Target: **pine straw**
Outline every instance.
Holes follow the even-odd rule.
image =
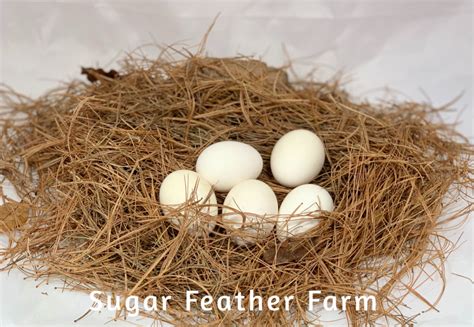
[[[454,245],[440,233],[450,220],[464,221],[474,204],[467,193],[473,189],[472,146],[448,124],[435,121],[441,109],[414,102],[376,104],[352,100],[337,83],[301,82],[290,84],[284,70],[269,68],[261,62],[246,58],[220,59],[191,55],[176,61],[164,55],[155,60],[133,57],[126,59],[115,79],[97,74],[95,83],[71,82],[37,99],[31,99],[4,88],[2,102],[8,112],[2,118],[3,128],[0,172],[10,179],[26,203],[35,208],[33,217],[15,233],[10,233],[12,242],[0,251],[4,269],[19,268],[28,275],[41,280],[57,277],[67,280],[67,288],[81,291],[102,290],[122,295],[172,295],[168,312],[154,315],[175,323],[206,322],[213,324],[247,323],[255,325],[276,325],[291,321],[302,324],[310,319],[306,314],[308,290],[322,290],[324,295],[375,295],[378,303],[376,311],[356,311],[354,301],[350,302],[346,314],[352,325],[363,325],[384,318],[403,324],[411,322],[413,317],[402,315],[406,296],[412,293],[431,308],[436,306],[416,291],[417,285],[437,274],[444,280],[444,261]],[[322,214],[320,225],[304,237],[280,245],[274,235],[254,246],[237,247],[220,226],[208,237],[198,238],[173,229],[162,214],[158,198],[160,183],[167,174],[178,169],[194,169],[196,158],[204,147],[221,140],[237,140],[253,145],[262,155],[266,166],[260,178],[271,186],[281,201],[289,189],[276,183],[269,169],[269,158],[273,145],[284,133],[299,128],[314,130],[327,146],[327,160],[321,174],[313,181],[331,191],[336,207],[335,212]],[[293,311],[220,312],[215,306],[212,313],[185,312],[183,297],[188,288],[216,297],[254,290],[258,295],[295,295]],[[32,170],[39,174],[37,183],[32,182]],[[217,194],[220,204],[226,194]],[[454,202],[459,206],[446,212]]]

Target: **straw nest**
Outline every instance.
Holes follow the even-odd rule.
[[[118,71],[84,69],[89,81],[68,83],[37,99],[31,99],[5,88],[2,92],[2,140],[0,172],[13,183],[28,210],[7,210],[12,201],[4,206],[4,216],[17,216],[19,223],[2,223],[11,240],[0,252],[3,269],[19,268],[27,274],[41,280],[54,277],[66,280],[67,288],[84,291],[101,290],[118,295],[171,295],[168,311],[148,315],[178,324],[192,323],[270,325],[309,322],[310,316],[306,314],[308,291],[319,290],[328,295],[374,295],[378,301],[376,310],[356,312],[354,300],[349,301],[345,314],[353,325],[371,324],[383,317],[402,324],[411,322],[417,312],[401,313],[406,296],[411,293],[432,308],[436,305],[416,291],[416,286],[428,277],[428,267],[444,278],[443,262],[454,245],[439,233],[447,222],[457,218],[461,223],[472,209],[473,203],[467,192],[473,189],[472,146],[448,124],[436,121],[439,111],[428,104],[354,101],[336,82],[323,83],[304,81],[290,83],[286,72],[248,58],[221,59],[187,54],[177,61],[164,54],[155,60],[133,56],[126,58]],[[217,220],[216,230],[208,236],[197,237],[173,228],[163,214],[158,199],[160,184],[166,175],[177,169],[194,169],[196,158],[206,146],[221,140],[238,140],[252,145],[262,154],[265,164],[261,179],[272,187],[280,201],[290,191],[273,180],[268,164],[272,146],[285,132],[303,128],[315,131],[327,146],[327,162],[314,182],[330,190],[336,205],[334,212],[321,214],[319,226],[304,236],[281,244],[274,235],[255,245],[244,247],[235,245]],[[296,296],[291,311],[221,311],[214,305],[212,312],[185,311],[184,294],[189,289],[216,297],[252,291],[265,298],[272,295]],[[447,208],[456,201],[459,205],[447,213]],[[217,193],[221,204],[225,195]]]

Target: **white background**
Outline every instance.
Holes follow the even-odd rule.
[[[326,78],[342,69],[351,82],[347,87],[360,97],[379,97],[386,86],[396,89],[400,96],[422,101],[429,99],[436,105],[440,105],[465,92],[456,106],[458,110],[445,116],[448,121],[460,120],[458,129],[472,140],[474,118],[472,106],[473,5],[471,1],[393,1],[384,0],[362,1],[172,1],[129,1],[0,1],[0,80],[29,95],[37,96],[61,81],[79,77],[80,66],[98,65],[109,68],[116,68],[114,61],[126,52],[144,44],[156,43],[161,44],[193,45],[198,43],[216,15],[220,12],[220,16],[209,38],[207,49],[211,56],[231,56],[237,54],[257,55],[273,65],[283,65],[291,57],[299,74],[318,66],[316,78]],[[108,312],[89,316],[75,325],[72,321],[86,311],[90,303],[87,295],[59,292],[46,287],[36,288],[37,283],[30,280],[24,281],[20,272],[14,271],[9,275],[0,273],[0,326],[101,326],[113,316]],[[462,243],[457,251],[449,257],[447,268],[447,287],[443,298],[437,307],[439,313],[432,311],[422,315],[417,320],[420,326],[473,326],[473,285],[468,279],[457,277],[453,272],[473,279],[472,222],[463,227]],[[421,289],[428,298],[436,293],[436,281]],[[427,308],[412,300],[410,314],[416,314]],[[110,326],[131,326],[127,323],[113,322]],[[449,235],[454,241],[460,235],[458,231]],[[331,325],[344,324],[340,321]]]

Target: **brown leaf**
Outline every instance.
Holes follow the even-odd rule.
[[[97,81],[101,79],[101,77],[106,77],[111,79],[115,79],[120,77],[120,74],[116,71],[112,69],[107,72],[101,68],[96,69],[96,68],[85,67],[81,67],[81,74],[86,75],[87,79],[92,83]]]
[[[264,261],[270,264],[274,263],[279,264],[292,262],[296,262],[304,256],[307,251],[300,243],[292,242],[287,240],[276,246],[272,245],[264,252],[263,257]]]
[[[267,83],[274,84],[277,86],[283,86],[281,85],[289,86],[288,76],[286,72],[266,65],[266,64],[258,60],[245,59],[213,58],[209,58],[209,66],[202,68],[202,72],[206,75],[212,78],[217,78],[222,77],[235,79],[243,81],[255,81],[255,79],[259,79]]]
[[[23,203],[15,202],[9,202],[0,206],[0,231],[6,231],[14,229],[19,227],[25,224],[28,218],[29,214],[29,206]]]

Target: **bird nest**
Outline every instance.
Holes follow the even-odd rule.
[[[201,55],[183,54],[178,60],[163,55],[154,60],[135,56],[127,57],[117,71],[83,68],[89,82],[72,81],[34,100],[6,88],[2,89],[2,146],[0,150],[0,171],[15,187],[22,201],[15,203],[5,199],[0,223],[11,241],[0,249],[1,269],[19,268],[28,275],[40,279],[62,278],[69,289],[143,298],[152,295],[170,297],[167,309],[141,313],[154,318],[179,324],[189,323],[271,325],[290,323],[303,324],[318,318],[307,313],[310,291],[320,290],[322,295],[337,297],[340,306],[342,296],[352,296],[345,304],[345,314],[352,325],[370,324],[384,318],[403,324],[411,322],[414,313],[405,316],[402,309],[407,295],[412,294],[425,303],[430,302],[415,290],[430,265],[436,267],[436,273],[443,277],[443,262],[454,245],[441,234],[446,223],[458,218],[461,223],[474,205],[466,190],[473,190],[472,145],[449,125],[437,120],[440,109],[422,103],[389,101],[376,103],[352,99],[337,82],[289,81],[286,71],[249,58],[212,58]],[[265,164],[259,179],[270,185],[280,202],[290,190],[274,181],[268,163],[273,145],[283,134],[295,129],[313,130],[325,143],[327,159],[322,171],[313,182],[327,189],[334,199],[335,211],[320,214],[318,226],[306,234],[280,243],[274,233],[253,245],[236,245],[222,226],[221,216],[214,216],[216,227],[210,234],[194,234],[170,224],[159,203],[158,191],[165,176],[178,169],[194,169],[197,156],[207,145],[224,140],[237,140],[251,145],[261,153]],[[196,290],[195,298],[244,295],[244,311],[236,307],[224,311],[213,302],[208,310],[185,307],[188,290]],[[287,311],[282,300],[276,311],[264,306],[262,310],[248,310],[250,292],[263,298],[294,296]],[[355,295],[373,295],[378,305],[368,310],[356,310]],[[120,301],[119,317],[126,315],[124,301]],[[225,194],[216,192],[218,203],[222,204]]]

